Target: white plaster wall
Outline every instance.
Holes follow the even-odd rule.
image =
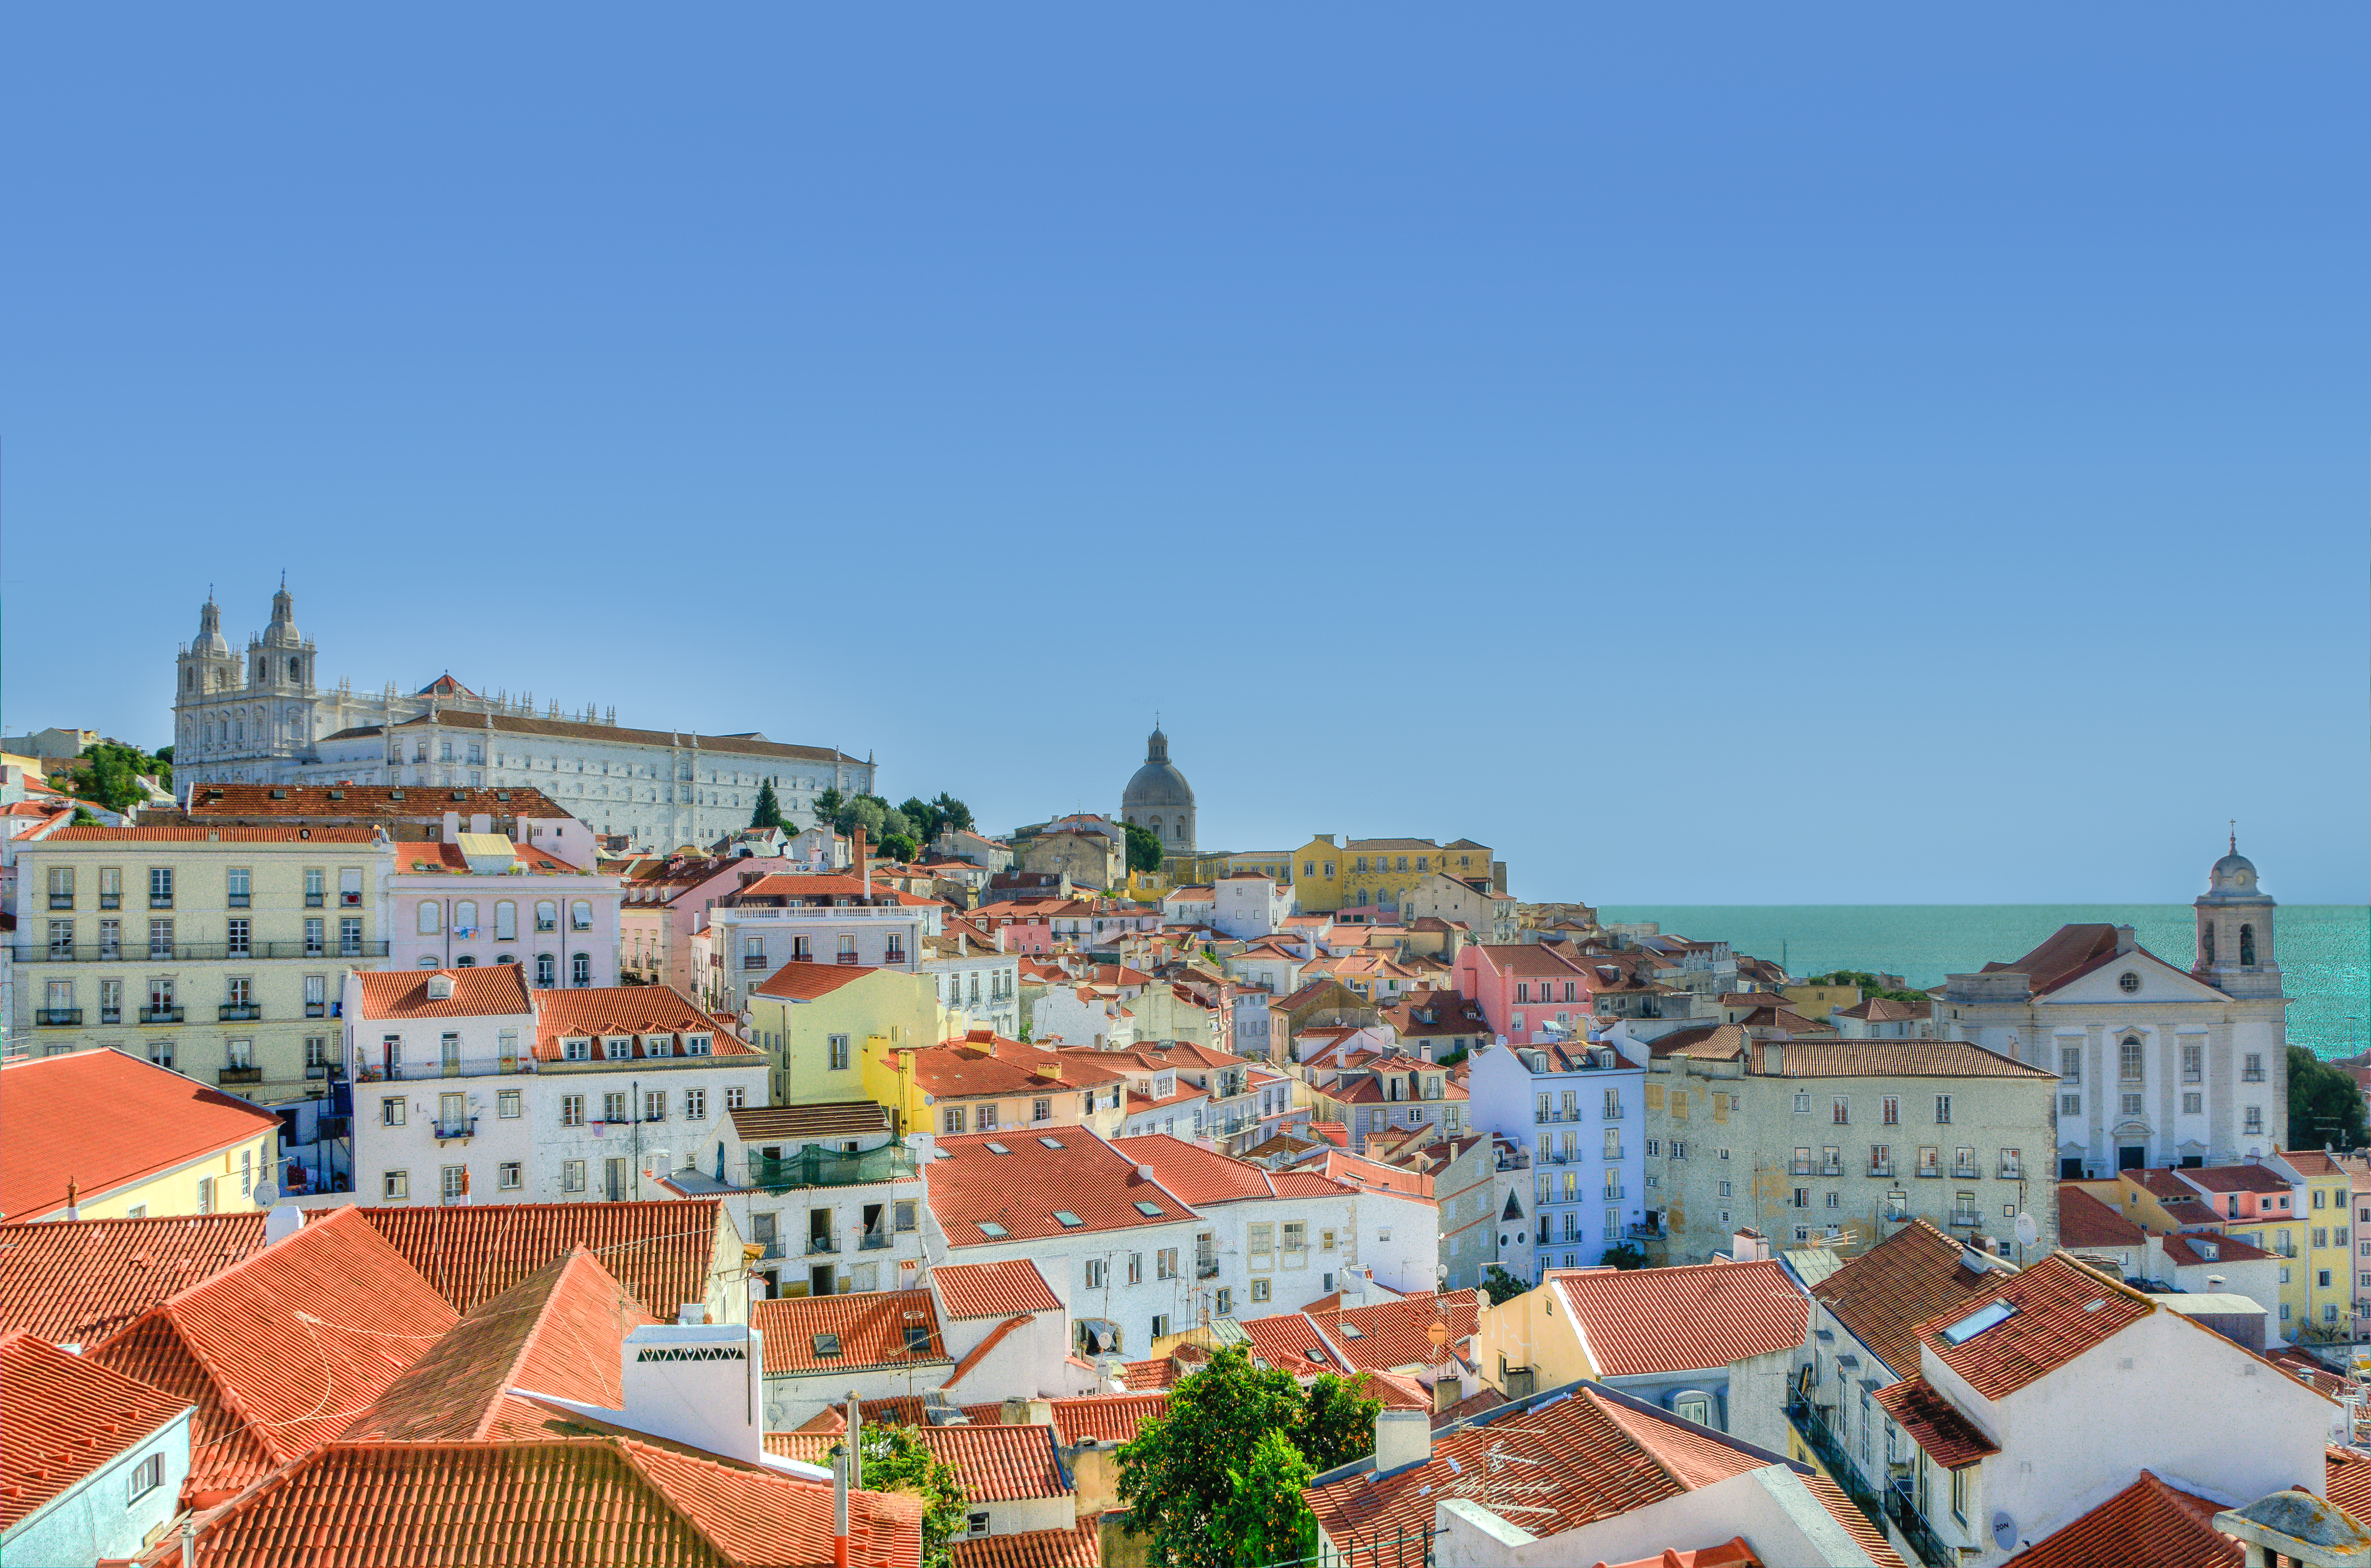
[[[179,1495],[190,1473],[190,1413],[184,1412],[145,1441],[131,1448],[30,1516],[20,1520],[0,1541],[0,1557],[12,1564],[79,1564],[139,1553],[147,1534],[172,1520],[179,1511]],[[157,1452],[165,1456],[162,1483],[133,1503],[129,1500],[131,1474],[139,1463]]]

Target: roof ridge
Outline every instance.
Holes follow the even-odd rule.
[[[571,1271],[581,1262],[600,1267],[580,1241],[561,1256],[557,1264],[537,1271],[538,1274],[549,1274],[551,1278],[534,1310],[527,1332],[522,1336],[512,1358],[506,1366],[494,1398],[489,1400],[474,1425],[471,1436],[484,1441],[510,1389],[523,1386],[523,1376],[529,1355],[538,1345],[549,1317],[549,1308]],[[511,1288],[515,1292],[534,1282],[535,1274]]]

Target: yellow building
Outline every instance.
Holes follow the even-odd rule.
[[[885,1099],[898,1130],[947,1136],[981,1132],[1041,1130],[1082,1125],[1106,1137],[1117,1136],[1126,1112],[1129,1055],[1083,1051],[1055,1052],[975,1029],[962,1038],[918,1049],[895,1049],[882,1054],[894,1098]]]
[[[389,946],[378,926],[391,857],[388,843],[368,826],[68,827],[20,847],[13,1037],[34,1053],[113,1047],[268,1105],[320,1098],[329,1091],[331,1066],[340,1059],[332,1007],[349,970],[384,965]]]
[[[2275,1151],[2273,1168],[2285,1167],[2296,1179],[2298,1226],[2302,1266],[2292,1272],[2302,1297],[2300,1309],[2304,1320],[2291,1335],[2308,1327],[2316,1335],[2351,1333],[2354,1326],[2352,1309],[2354,1238],[2350,1223],[2351,1177],[2328,1154],[2319,1150]]]
[[[1373,922],[1395,920],[1403,894],[1436,872],[1495,885],[1497,871],[1490,848],[1464,838],[1441,846],[1428,839],[1399,838],[1351,839],[1338,845],[1331,834],[1315,836],[1291,861],[1296,905],[1302,913],[1340,913],[1347,920]]]
[[[884,1064],[890,1052],[938,1043],[947,1032],[947,1011],[938,1000],[935,976],[889,968],[795,962],[785,964],[748,996],[753,1043],[770,1056],[769,1100],[776,1105],[830,1103],[866,1098],[896,1110],[902,1094],[895,1068]]]
[[[0,1066],[0,1114],[8,1127],[6,1159],[0,1161],[0,1219],[10,1221],[151,1217],[255,1210],[276,1187],[280,1118],[267,1111],[118,1051],[109,1049],[19,1059]]]
[[[1828,1024],[1832,1009],[1855,1008],[1862,999],[1857,986],[1853,985],[1819,985],[1803,984],[1785,986],[1782,991],[1791,1009],[1801,1016],[1822,1024]]]

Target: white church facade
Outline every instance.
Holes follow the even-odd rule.
[[[2267,1156],[2287,1143],[2285,997],[2274,935],[2274,904],[2234,843],[2211,870],[2209,891],[2195,901],[2194,963],[2186,970],[2139,947],[2129,926],[2070,925],[2014,963],[1994,963],[1976,974],[1949,975],[1936,1006],[1937,1037],[1972,1041],[2061,1075],[2056,1100],[2056,1149],[2061,1179],[2100,1178],[2123,1169],[2218,1165]]]
[[[285,583],[273,596],[271,623],[239,655],[222,634],[220,610],[211,597],[202,608],[198,639],[177,656],[174,778],[182,799],[196,786],[215,783],[387,785],[456,788],[536,787],[598,833],[625,836],[641,850],[708,844],[747,826],[761,787],[772,783],[786,817],[801,826],[812,821],[814,797],[831,788],[847,794],[875,792],[873,763],[828,748],[776,743],[755,732],[717,736],[620,727],[612,709],[562,715],[556,701],[538,715],[529,696],[480,696],[447,675],[415,692],[357,693],[346,681],[324,691],[317,683],[315,646],[297,628]]]

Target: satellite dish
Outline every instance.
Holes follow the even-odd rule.
[[[1991,1522],[1992,1534],[1997,1548],[2005,1552],[2014,1549],[2017,1539],[2017,1528],[2014,1519],[2006,1511],[1996,1511]]]
[[[2030,1213],[2021,1211],[2018,1214],[2014,1222],[2014,1233],[2017,1240],[2020,1246],[2029,1249],[2036,1245],[2038,1239],[2038,1226]]]
[[[259,1183],[253,1191],[253,1199],[260,1205],[268,1206],[276,1202],[281,1195],[278,1186],[272,1182],[266,1181]]]

